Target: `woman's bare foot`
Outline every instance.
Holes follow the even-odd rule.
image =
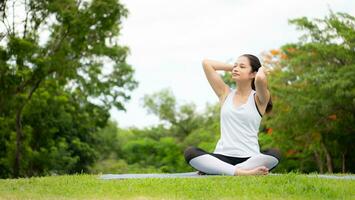
[[[260,166],[262,167],[258,167],[250,170],[239,169],[237,168],[234,175],[236,176],[245,175],[267,175],[268,173],[268,168],[267,168],[263,166]]]

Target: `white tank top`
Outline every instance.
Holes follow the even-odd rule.
[[[221,136],[215,148],[214,153],[228,156],[239,157],[250,157],[259,154],[260,150],[258,140],[258,134],[260,123],[262,118],[256,106],[256,103],[254,99],[255,90],[252,90],[250,94],[246,103],[241,105],[237,107],[233,104],[233,98],[235,94],[236,89],[231,89],[230,93],[227,96],[221,108],[220,124],[221,130]]]

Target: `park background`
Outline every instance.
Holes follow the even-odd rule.
[[[268,79],[274,105],[273,111],[263,118],[259,136],[261,149],[278,148],[282,154],[282,160],[274,172],[331,173],[354,173],[355,156],[353,151],[355,115],[355,3],[348,1],[262,1],[151,1],[142,2],[109,0],[105,1],[12,1],[0,2],[1,25],[0,46],[0,178],[7,178],[82,173],[145,173],[152,172],[167,173],[193,171],[185,162],[182,151],[188,146],[197,146],[212,152],[219,137],[219,108],[216,97],[205,79],[201,64],[202,59],[209,58],[232,63],[242,53],[256,54],[272,71]],[[225,81],[235,88],[229,74],[221,73]]]

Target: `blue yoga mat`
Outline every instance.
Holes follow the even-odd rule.
[[[221,176],[219,175],[200,175],[196,173],[198,172],[188,172],[184,173],[165,173],[167,174],[162,173],[144,174],[105,174],[100,176],[100,179],[106,179],[104,180],[115,179],[122,179],[149,178],[200,178],[214,176]]]

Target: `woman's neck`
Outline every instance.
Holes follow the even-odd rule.
[[[236,82],[236,93],[242,96],[248,96],[250,93],[252,89],[251,87],[251,83],[249,82]]]

